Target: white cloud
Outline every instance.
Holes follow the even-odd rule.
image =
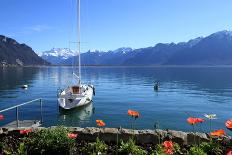
[[[44,32],[45,31],[53,30],[56,28],[47,25],[41,24],[37,24],[39,25],[25,26],[27,27],[16,28],[18,29],[14,28],[12,29],[15,29],[10,31],[12,32],[8,33],[7,32],[8,36],[12,37],[21,36],[30,35],[36,33]]]
[[[34,32],[40,32],[48,30],[53,29],[51,26],[45,25],[32,25],[34,26],[25,27],[24,29],[25,31]]]

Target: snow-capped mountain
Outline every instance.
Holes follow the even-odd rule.
[[[132,51],[133,49],[129,47],[122,47],[117,49],[111,52],[115,53],[120,53],[125,54]]]
[[[81,54],[82,65],[232,65],[232,31],[227,31],[225,30],[217,32],[205,37],[200,37],[190,40],[186,42],[174,43],[158,43],[154,46],[150,47],[137,49],[133,49],[126,47],[119,48],[114,50],[106,51],[95,50],[90,50],[87,52]],[[54,49],[50,52],[44,52],[42,57],[46,60],[54,64],[72,65],[75,60],[76,65],[78,60],[76,56],[73,56],[73,50],[71,55],[68,50],[56,50]],[[64,52],[57,52],[59,51],[66,51]]]
[[[134,51],[132,48],[126,47],[122,47],[114,50],[105,51],[93,49],[89,50],[86,52],[81,54],[81,61],[82,65],[115,65],[116,63],[119,64],[123,63],[124,61],[125,60],[129,58],[133,55]],[[72,57],[62,62],[62,64],[66,65],[77,64],[78,59],[76,57],[74,58]]]
[[[88,51],[88,52],[92,53],[96,53],[103,52],[105,51],[101,51],[96,49],[91,49],[89,50]]]
[[[45,56],[49,57],[47,56],[61,57],[63,59],[68,59],[68,58],[76,55],[76,52],[72,50],[70,50],[67,48],[54,48],[49,51],[47,51],[43,52],[41,56]]]
[[[70,50],[67,48],[55,48],[51,49],[52,50],[42,52],[42,54],[40,56],[47,61],[53,64],[59,64],[63,62],[65,60],[69,58],[77,55],[75,51],[71,50]]]

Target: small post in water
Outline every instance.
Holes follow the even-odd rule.
[[[16,107],[16,119],[17,129],[19,126],[19,116],[18,107]]]
[[[42,106],[42,99],[40,99],[40,116],[41,118],[40,119],[42,125],[43,119]]]

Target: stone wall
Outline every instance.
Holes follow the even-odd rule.
[[[148,143],[157,144],[165,140],[171,140],[181,145],[188,145],[205,141],[209,141],[209,135],[204,133],[198,133],[186,132],[170,130],[135,130],[120,128],[121,129],[113,128],[102,128],[88,127],[84,128],[74,127],[69,127],[70,131],[71,131],[78,134],[78,139],[80,140],[91,141],[95,141],[97,137],[98,137],[106,142],[113,143],[115,143],[120,140],[127,141],[129,138],[134,137],[139,144],[144,144]],[[13,134],[17,132],[18,134],[18,129],[12,128],[0,128],[0,134]],[[34,128],[34,130],[42,129],[44,127],[40,127],[38,128]],[[56,126],[54,126],[50,128],[54,128]]]
[[[197,142],[209,141],[209,137],[208,134],[202,133],[198,133],[186,132],[170,130],[133,130],[129,129],[105,128],[100,128],[88,127],[86,128],[70,128],[71,131],[78,133],[79,139],[81,139],[91,141],[95,141],[97,137],[98,137],[106,142],[115,142],[118,140],[116,139],[126,141],[130,138],[133,137],[136,139],[137,143],[143,144],[150,143],[157,144],[165,140],[171,140],[181,145],[186,145],[193,144]]]

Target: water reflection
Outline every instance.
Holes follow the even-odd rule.
[[[83,106],[68,110],[65,110],[61,108],[59,108],[59,121],[63,123],[61,124],[69,124],[70,126],[70,123],[75,124],[75,125],[78,124],[81,126],[82,123],[87,123],[89,122],[91,117],[94,113],[95,109],[93,106],[92,102],[88,104]]]
[[[20,87],[25,84],[29,85],[29,87],[33,87],[33,82],[37,77],[38,71],[39,73],[39,68],[34,68],[26,67],[28,68],[16,67],[8,67],[6,68],[0,68],[0,109],[2,109],[10,106],[16,104],[15,102],[18,102],[18,100],[15,100],[16,98],[23,97],[26,95],[26,97],[29,97],[25,94],[28,94],[28,90],[25,90]]]
[[[93,116],[93,103],[85,107],[79,108],[69,111],[59,111],[57,108],[57,88],[63,88],[72,83],[73,77],[72,75],[73,67],[45,67],[43,68],[27,68],[15,69],[7,68],[4,70],[0,70],[0,110],[17,102],[16,104],[40,97],[43,98],[44,112],[44,126],[58,125],[77,126],[96,126],[95,119],[103,119],[109,127],[131,127],[128,124],[129,119],[127,115],[127,110],[132,109],[137,110],[141,113],[141,117],[137,121],[136,127],[141,128],[153,128],[154,122],[159,121],[161,126],[165,128],[180,130],[192,130],[190,126],[186,123],[186,119],[189,115],[193,116],[202,117],[206,113],[216,113],[218,117],[214,124],[216,128],[224,128],[224,123],[227,119],[232,117],[231,113],[232,95],[232,68],[219,68],[213,67],[209,68],[189,67],[190,68],[172,67],[83,67],[82,74],[83,82],[93,81],[96,89],[96,95],[93,100],[96,108],[95,114]],[[22,111],[31,116],[36,115],[31,112],[37,108],[33,104],[28,111]],[[160,83],[159,92],[154,92],[154,82],[159,81]],[[24,84],[29,84],[29,90],[24,90],[18,87]],[[8,116],[8,118],[14,118],[15,112]],[[186,112],[190,113],[187,116]]]
[[[159,81],[162,86],[168,89],[177,88],[183,88],[189,90],[194,90],[207,93],[213,94],[221,96],[227,96],[232,97],[230,96],[232,84],[227,82],[231,80],[232,72],[230,67],[225,68],[219,67],[100,67],[96,69],[96,67],[83,68],[88,72],[83,76],[87,77],[92,77],[97,84],[101,82],[106,79],[110,82],[115,83],[115,82],[119,83],[119,82],[123,85],[134,85],[153,86],[153,81]],[[116,79],[120,79],[120,81],[113,81]]]
[[[14,67],[12,68],[0,68],[0,82],[1,80],[0,86],[0,90],[5,90],[14,89],[21,86],[22,85],[27,84],[31,84],[33,79],[36,77],[36,73],[37,74],[39,69],[37,68],[18,68]]]

